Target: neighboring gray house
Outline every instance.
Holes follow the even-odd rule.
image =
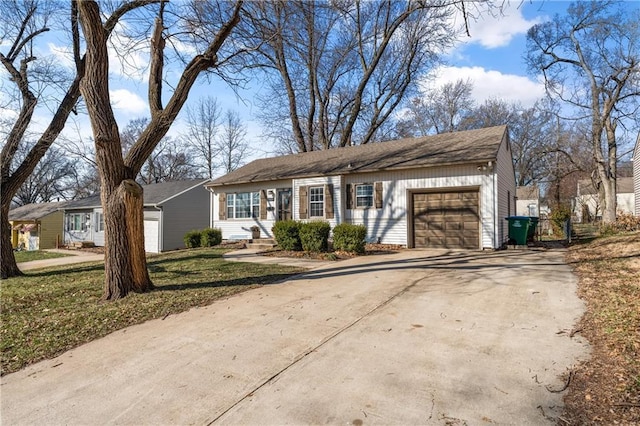
[[[256,160],[205,185],[211,190],[211,226],[221,228],[225,239],[251,238],[251,226],[259,226],[262,236],[272,237],[272,228],[276,221],[286,219],[328,221],[332,227],[340,223],[364,224],[367,228],[368,240],[417,247],[492,249],[501,247],[508,239],[508,225],[505,217],[515,213],[515,176],[508,133],[505,125],[490,128],[310,152]]]
[[[198,179],[158,183],[143,186],[144,192],[144,219],[145,251],[155,253],[177,249],[185,247],[183,237],[190,230],[207,228],[209,221],[209,194],[203,185],[208,179]],[[65,225],[64,240],[66,244],[79,241],[91,241],[97,246],[104,246],[104,223],[103,212],[99,194],[88,198],[69,202],[65,207]]]
[[[539,188],[535,185],[530,186],[516,187],[516,195],[517,199],[516,204],[516,215],[529,216],[540,217],[540,193]]]
[[[602,207],[598,192],[590,179],[578,180],[574,212],[577,222],[587,222],[600,219],[602,215]],[[616,181],[616,190],[617,212],[634,214],[635,207],[637,200],[634,194],[634,182],[632,177],[618,177]]]

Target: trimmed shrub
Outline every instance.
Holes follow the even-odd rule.
[[[565,235],[564,226],[565,222],[571,218],[571,208],[565,205],[560,205],[554,208],[553,207],[550,217],[551,222],[553,231],[555,235],[569,237]]]
[[[326,252],[328,248],[328,239],[331,229],[329,222],[317,221],[310,222],[301,224],[299,232],[302,249],[309,252]]]
[[[200,242],[202,247],[210,247],[218,245],[222,242],[222,233],[221,229],[215,228],[206,228],[201,231],[201,238]]]
[[[299,232],[301,223],[294,220],[286,220],[282,221],[277,221],[273,227],[273,233],[279,247],[284,250],[289,250],[300,251],[302,248]]]
[[[365,247],[367,230],[364,225],[357,225],[345,223],[342,223],[333,228],[333,246],[335,250],[338,250],[355,253],[364,253]]]
[[[188,232],[187,232],[184,237],[184,242],[186,247],[189,248],[195,248],[200,247],[201,243],[201,231],[197,230],[193,230]]]

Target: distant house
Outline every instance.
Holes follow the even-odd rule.
[[[516,204],[516,214],[522,216],[530,216],[539,217],[541,213],[540,204],[540,193],[539,188],[535,185],[530,186],[520,186],[516,188],[516,195],[517,199]]]
[[[587,222],[600,219],[602,215],[602,207],[598,192],[590,179],[578,181],[574,212],[575,219],[579,222]],[[635,209],[636,199],[634,192],[634,182],[632,177],[619,177],[616,182],[617,202],[617,212],[634,214]]]
[[[633,183],[635,202],[635,215],[640,217],[640,134],[639,132],[636,142],[634,150],[633,159]]]
[[[366,225],[368,240],[417,247],[480,249],[501,247],[508,240],[507,217],[515,212],[515,178],[508,132],[505,125],[490,128],[310,152],[256,160],[205,185],[212,191],[212,225],[222,229],[224,239],[251,238],[251,227],[258,226],[262,236],[271,237],[273,225],[279,220],[292,219],[307,221],[324,220],[335,226],[341,222]]]
[[[9,221],[12,231],[12,244],[13,248],[22,247],[27,250],[34,250],[56,248],[59,242],[62,243],[63,233],[63,214],[62,209],[66,202],[53,202],[51,203],[36,203],[26,205],[12,209],[9,213]]]
[[[209,221],[209,195],[203,184],[208,180],[202,179],[167,182],[143,186],[144,192],[144,222],[145,250],[152,253],[156,253],[185,247],[183,237],[190,230],[207,228]],[[70,202],[65,207],[65,219],[64,240],[66,244],[84,241],[91,241],[97,246],[104,246],[104,219],[100,196],[95,196]]]

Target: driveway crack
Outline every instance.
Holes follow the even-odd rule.
[[[323,339],[320,343],[298,355],[287,365],[265,380],[253,389],[246,393],[244,396],[228,407],[213,419],[207,423],[207,426],[212,425],[227,413],[247,399],[251,397],[258,391],[265,386],[274,381],[291,368],[311,354],[319,349],[346,331],[350,329],[369,316],[388,305],[391,302],[404,294],[420,282],[429,277],[424,276],[413,281],[403,288],[375,306],[367,312]]]

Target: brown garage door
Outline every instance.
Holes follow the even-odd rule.
[[[418,193],[413,193],[413,200],[414,248],[454,248],[479,249],[479,191],[460,191],[458,192]]]

